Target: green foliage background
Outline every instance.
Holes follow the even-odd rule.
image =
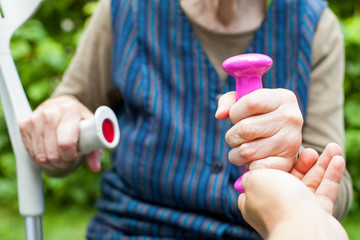
[[[26,93],[33,109],[50,96],[56,85],[60,80],[73,55],[83,30],[84,25],[93,12],[97,2],[82,0],[45,0],[37,14],[16,32],[11,43],[12,52]],[[354,202],[351,209],[352,213],[358,212],[360,205],[360,165],[358,161],[360,154],[360,17],[360,5],[359,0],[349,0],[343,1],[329,0],[330,6],[340,19],[345,38],[346,50],[346,71],[344,87],[346,100],[344,108],[346,127],[346,152],[348,168],[352,176],[354,184]],[[84,164],[77,173],[63,179],[44,178],[45,192],[46,198],[50,199],[55,205],[92,206],[98,194],[99,175],[91,173]],[[7,132],[2,110],[0,105],[0,208],[9,208],[17,209],[16,176],[15,162]],[[109,157],[106,153],[104,157],[105,167],[109,166]]]

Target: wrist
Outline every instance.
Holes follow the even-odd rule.
[[[315,209],[309,209],[298,212],[294,212],[285,217],[280,221],[275,224],[269,231],[268,240],[281,240],[290,239],[294,240],[331,239],[347,239],[341,228],[341,224],[336,221],[331,215],[324,211],[311,211]]]

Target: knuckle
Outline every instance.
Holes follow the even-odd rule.
[[[248,119],[244,119],[233,126],[230,130],[226,132],[225,136],[225,140],[230,147],[235,147],[247,141],[255,139],[257,137],[257,133],[255,128],[253,128],[251,124],[246,120]]]
[[[256,149],[252,148],[250,144],[244,143],[239,148],[239,156],[243,159],[247,161],[251,161],[254,157],[256,153]]]
[[[25,132],[27,129],[28,123],[29,125],[29,120],[27,119],[20,121],[19,126],[20,132]]]
[[[53,153],[49,153],[47,157],[50,162],[59,162],[61,159],[59,154],[54,152]]]
[[[38,127],[39,121],[40,120],[36,117],[32,117],[34,118],[29,119],[28,126],[27,124],[27,128],[31,134],[31,132],[33,132],[37,133],[38,130],[43,129]]]
[[[42,112],[42,115],[45,122],[45,124],[49,125],[53,123],[56,117],[56,112],[54,110],[50,109],[47,109]]]
[[[281,93],[284,99],[286,99],[286,101],[297,101],[297,98],[294,92],[288,89],[286,89],[282,88],[277,90],[281,91]]]
[[[33,129],[37,129],[37,130],[41,129],[43,121],[43,112],[41,111],[36,111],[30,116],[31,117],[26,120],[25,127],[31,131],[33,131]]]
[[[60,153],[60,158],[65,161],[71,161],[77,158],[78,157],[77,146],[77,142],[72,140],[66,142],[62,142],[58,144]]]
[[[241,164],[241,160],[238,156],[237,152],[236,154],[236,149],[231,149],[228,154],[228,158],[231,163],[235,165],[240,166]]]
[[[234,137],[235,139],[236,137],[233,130],[231,128],[230,130],[226,132],[225,136],[225,140],[230,147],[232,148],[236,146],[235,141]]]
[[[255,101],[257,100],[251,97],[250,97],[245,99],[247,100],[246,103],[246,107],[247,111],[251,113],[256,112],[259,108],[260,106],[258,101]]]
[[[301,114],[300,111],[296,110],[297,111],[285,111],[283,118],[283,119],[287,125],[288,124],[296,126],[302,126],[303,122],[303,119]]]
[[[257,136],[257,132],[256,130],[251,123],[251,122],[248,121],[248,119],[245,119],[240,122],[239,122],[237,130],[239,132],[237,132],[243,139],[248,140],[252,140],[256,138]]]
[[[63,140],[58,142],[59,147],[61,150],[68,151],[72,150],[76,148],[77,142],[75,139],[66,139],[68,140]]]
[[[288,172],[294,167],[295,163],[295,159],[290,158],[288,159],[284,159],[282,164],[279,166],[277,166],[273,167],[281,170],[282,170],[286,172]]]
[[[21,132],[28,132],[26,131],[33,128],[33,123],[34,123],[31,117],[28,118],[23,120],[19,123],[19,128]]]
[[[256,150],[250,146],[249,145],[249,144],[244,143],[238,147],[230,150],[228,156],[229,160],[232,164],[240,166],[253,160],[254,156],[255,156]]]
[[[247,119],[244,119],[235,125],[226,133],[225,138],[226,141],[230,147],[234,147],[239,145],[245,142],[245,141],[249,141],[257,138],[258,133],[257,133],[256,129],[252,126],[251,122],[247,121]]]
[[[248,139],[247,136],[248,136],[246,127],[242,124],[239,122],[228,131],[227,132],[225,136],[225,140],[228,144],[229,146],[233,148],[241,144],[246,140]]]
[[[34,158],[35,156],[35,161],[39,163],[43,163],[46,162],[46,158],[45,154],[41,153],[35,153]]]
[[[60,106],[60,109],[63,111],[68,111],[69,109],[74,110],[74,109],[78,109],[78,104],[77,102],[73,100],[71,100],[63,102]]]

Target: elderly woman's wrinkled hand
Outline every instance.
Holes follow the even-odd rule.
[[[44,169],[49,175],[58,176],[62,176],[73,170],[80,162],[78,151],[79,125],[80,121],[84,119],[92,118],[93,114],[75,98],[71,96],[67,96],[63,95],[49,99],[43,103],[26,119],[19,123],[21,136],[25,146],[30,156],[36,165]],[[91,170],[95,172],[100,172],[100,161],[102,150],[96,150],[86,155],[87,162]]]
[[[289,90],[283,89],[259,89],[243,97],[236,102],[235,92],[230,92],[223,95],[219,100],[219,105],[215,117],[219,119],[225,119],[229,117],[231,121],[234,125],[228,131],[225,137],[228,144],[232,149],[229,153],[229,161],[236,165],[247,165],[249,169],[269,168],[290,171],[294,166],[296,159],[302,140],[302,133],[303,119],[295,94]]]

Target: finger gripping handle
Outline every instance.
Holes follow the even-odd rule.
[[[97,109],[93,118],[80,121],[79,146],[79,150],[80,154],[86,154],[91,152],[94,150],[103,148],[110,149],[114,149],[118,145],[120,138],[120,133],[117,119],[115,114],[110,108],[105,106],[102,106]]]

